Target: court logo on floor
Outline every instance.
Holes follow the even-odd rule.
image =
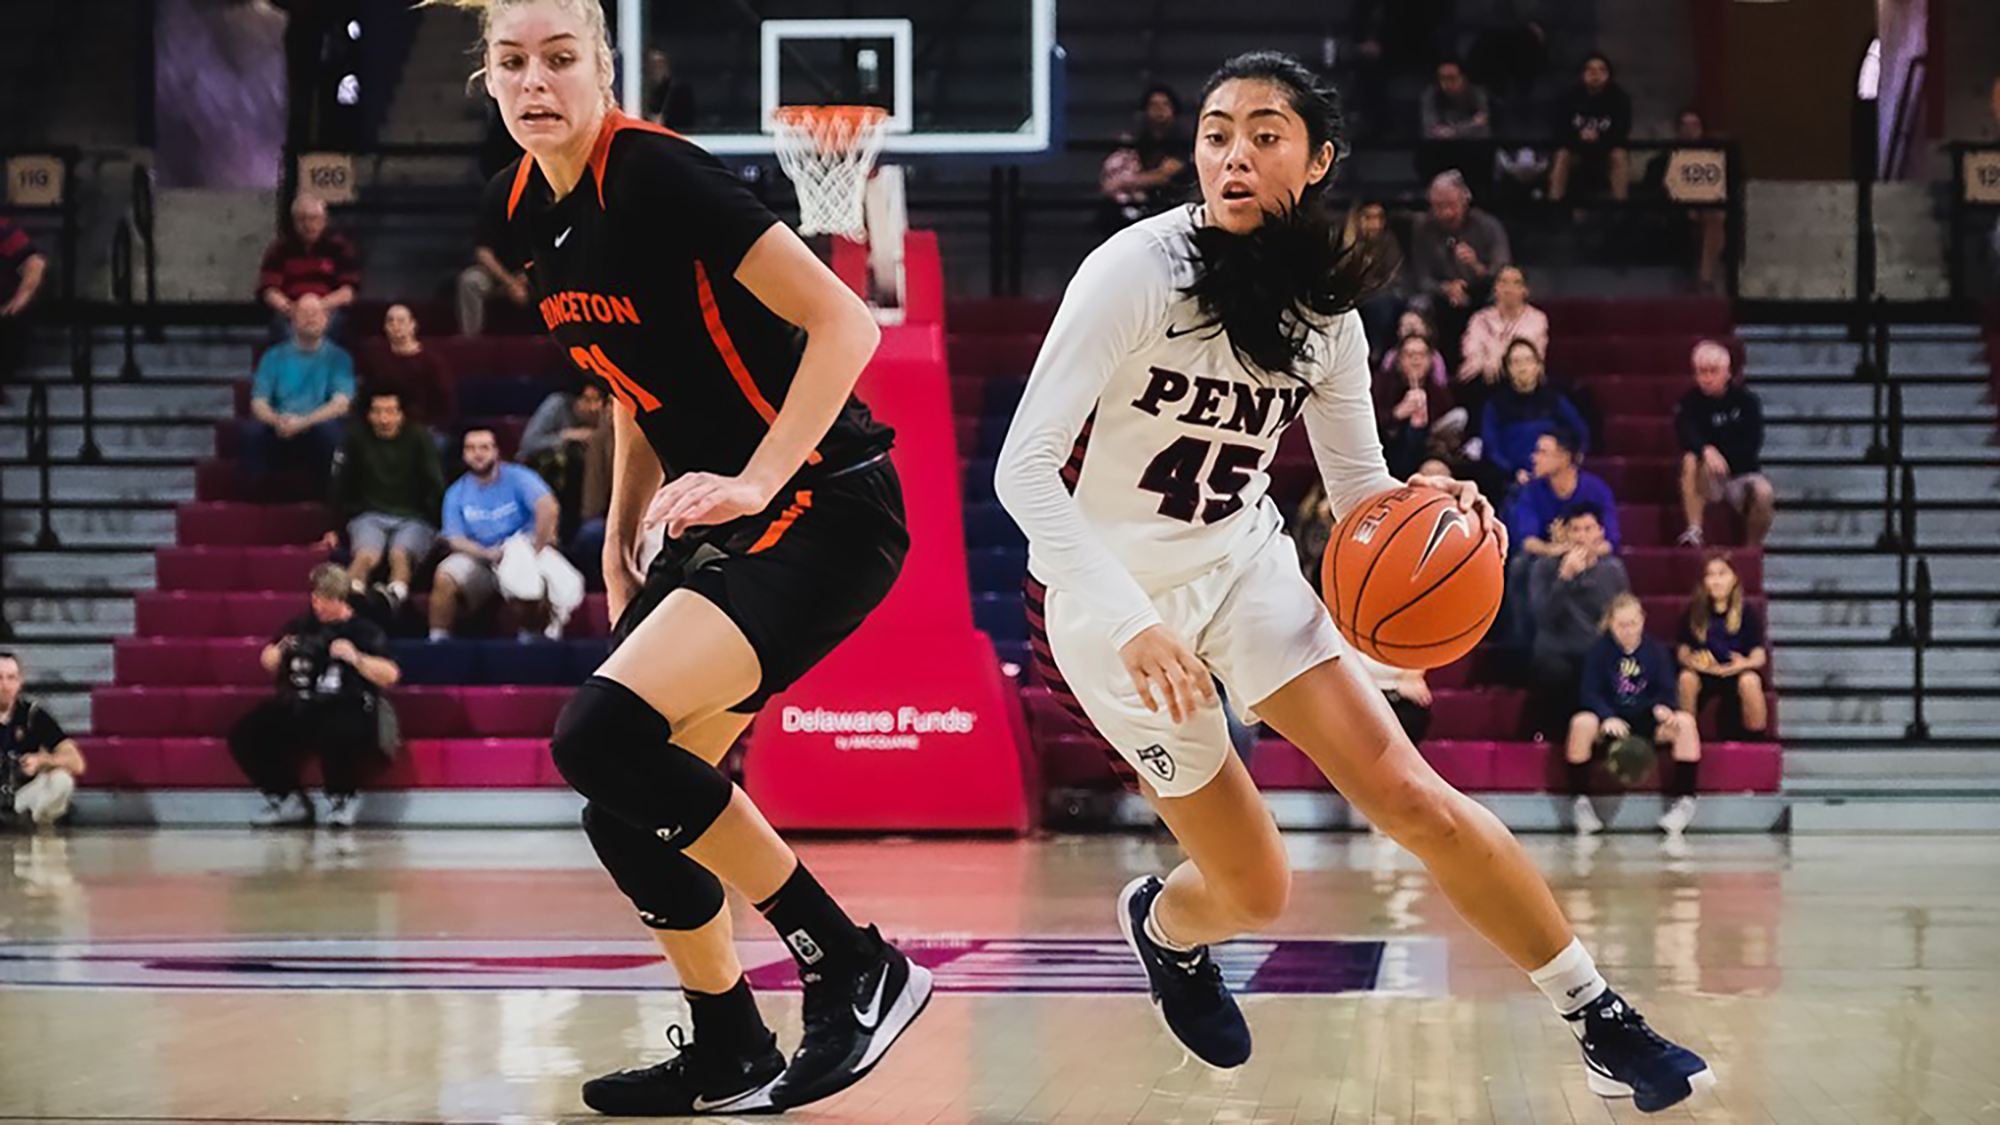
[[[0,987],[75,987],[107,989],[573,990],[599,992],[653,992],[676,983],[654,945],[646,940],[583,942],[539,940],[283,940],[0,943]],[[1446,990],[1443,939],[1417,936],[1371,939],[1289,939],[1236,941],[1216,948],[1216,961],[1241,994],[1323,995],[1359,992],[1440,995]],[[949,993],[1045,995],[1145,992],[1147,983],[1123,942],[1116,937],[898,938],[910,958],[934,971],[937,989]],[[754,989],[787,990],[799,987],[795,964],[786,946],[773,938],[742,943],[742,955]]]

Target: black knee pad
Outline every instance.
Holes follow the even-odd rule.
[[[658,711],[624,685],[593,675],[581,686],[559,716],[550,748],[555,766],[572,788],[609,814],[679,850],[700,837],[727,808],[734,790],[728,779],[706,761],[671,743],[672,727]]]
[[[586,806],[581,819],[586,833],[604,868],[637,910],[642,923],[656,930],[691,931],[710,923],[724,906],[724,891],[717,877],[676,849],[592,804]]]

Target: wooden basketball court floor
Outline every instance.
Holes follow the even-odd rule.
[[[527,1122],[596,1120],[577,1100],[582,1077],[666,1055],[663,1030],[685,1013],[667,973],[576,832],[517,831],[253,833],[247,830],[0,835],[0,1122]],[[1297,874],[1291,914],[1269,934],[1224,948],[1257,1039],[1252,1062],[1230,1075],[1187,1064],[1152,1016],[1112,920],[1112,895],[1134,873],[1165,869],[1172,845],[1147,836],[956,842],[895,840],[809,843],[801,849],[826,883],[937,971],[939,991],[925,1017],[868,1081],[790,1119],[819,1122],[998,1123],[1599,1122],[1640,1120],[1632,1106],[1591,1097],[1570,1035],[1525,981],[1459,923],[1406,853],[1364,836],[1289,836]],[[1664,1029],[1707,1055],[1722,1080],[1718,1092],[1648,1121],[2000,1124],[2000,841],[1990,837],[1695,837],[1679,850],[1637,835],[1586,843],[1545,836],[1527,842],[1607,974]],[[798,1032],[789,964],[754,916],[738,916],[766,1011],[788,1046]]]

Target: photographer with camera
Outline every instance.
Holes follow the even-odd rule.
[[[345,569],[331,563],[318,565],[311,574],[311,610],[290,621],[261,653],[262,667],[276,679],[275,693],[239,721],[229,734],[230,752],[247,777],[264,793],[268,805],[252,820],[261,827],[313,823],[316,810],[301,788],[299,753],[306,750],[320,757],[327,799],[325,822],[332,827],[353,827],[360,811],[359,787],[365,767],[381,757],[382,691],[398,682],[401,669],[387,656],[388,640],[380,626],[357,616],[348,601],[349,579]]]

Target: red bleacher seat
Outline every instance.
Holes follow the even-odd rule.
[[[391,768],[369,781],[374,788],[538,788],[562,786],[547,752],[545,738],[480,739],[449,738],[406,740]],[[93,787],[110,790],[211,788],[248,789],[246,780],[229,755],[224,737],[88,737],[85,751],[91,758]],[[306,760],[303,779],[311,786],[321,783],[316,761]]]
[[[295,545],[313,542],[332,527],[332,516],[323,505],[312,503],[274,504],[267,505],[227,502],[197,502],[180,506],[176,514],[178,542],[186,546],[230,546]]]
[[[1534,299],[1549,316],[1553,335],[1561,337],[1662,334],[1725,337],[1734,333],[1733,308],[1726,298],[1626,298],[1610,299],[1568,298]]]

